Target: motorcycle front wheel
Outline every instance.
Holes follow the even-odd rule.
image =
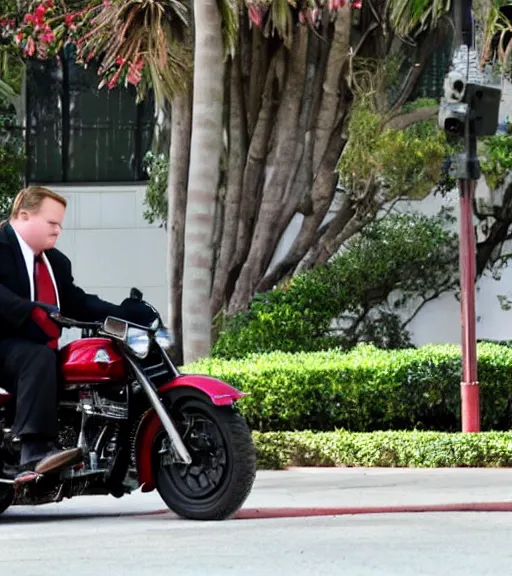
[[[251,433],[245,421],[231,406],[221,407],[214,406],[207,400],[192,398],[180,402],[179,406],[171,407],[171,416],[192,458],[192,463],[188,465],[177,462],[168,437],[163,430],[157,437],[154,446],[153,459],[156,488],[167,506],[178,515],[186,519],[203,520],[221,520],[231,517],[239,510],[251,491],[256,473],[256,455]]]

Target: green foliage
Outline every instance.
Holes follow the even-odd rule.
[[[446,229],[443,215],[434,218],[415,214],[399,214],[386,217],[367,226],[359,237],[329,263],[294,277],[285,285],[268,293],[255,296],[248,312],[241,313],[227,319],[213,350],[214,356],[229,357],[241,357],[248,353],[281,350],[291,352],[325,349],[336,346],[351,347],[361,340],[370,341],[382,347],[405,347],[409,345],[408,335],[396,311],[406,304],[429,297],[453,285],[457,269],[457,240],[455,235]],[[332,332],[332,321],[341,318],[349,324],[337,334]],[[395,295],[391,310],[385,309],[392,291]]]
[[[265,355],[251,355],[242,360],[207,359],[185,367],[184,372],[206,374],[221,379],[250,394],[239,403],[239,407],[253,429],[261,431],[305,430],[330,431],[340,428],[356,432],[369,432],[379,430],[409,430],[418,429],[444,431],[460,430],[460,400],[461,356],[460,347],[455,345],[435,346],[393,351],[381,350],[369,345],[361,345],[347,353],[337,350],[309,353],[292,354],[276,352]],[[482,430],[510,430],[512,423],[512,347],[481,343],[478,347],[478,364],[481,399]]]
[[[379,141],[376,151],[376,160],[379,165],[384,185],[388,192],[388,197],[407,196],[413,198],[423,198],[428,195],[439,181],[443,164],[448,153],[448,148],[445,135],[433,122],[420,122],[401,131],[388,129],[383,132]]]
[[[149,177],[149,181],[144,202],[146,209],[144,213],[144,218],[151,223],[157,222],[161,225],[165,226],[167,222],[168,206],[167,191],[169,164],[165,154],[156,155],[150,151],[145,154],[145,168]]]
[[[223,42],[226,54],[234,56],[237,48],[238,35],[240,23],[240,4],[238,0],[219,0],[219,8],[221,15]]]
[[[373,110],[366,98],[361,98],[356,104],[352,111],[348,127],[349,140],[338,166],[342,182],[348,191],[355,193],[364,191],[372,179],[378,181],[389,200],[399,196],[417,198],[422,198],[429,194],[441,178],[443,165],[450,149],[444,132],[438,129],[434,121],[423,121],[401,130],[384,128],[384,117]],[[426,106],[432,106],[432,101],[423,99],[402,111],[407,112]]]
[[[383,467],[441,468],[446,467],[512,467],[512,433],[494,432],[475,434],[454,433],[390,431],[370,433],[353,433],[339,430],[331,432],[315,433],[309,431],[299,432],[274,432],[264,433],[254,432],[253,437],[257,453],[258,469],[282,469],[289,466]]]
[[[390,21],[397,34],[405,36],[412,34],[416,36],[422,32],[429,29],[435,29],[439,21],[444,15],[448,14],[451,6],[451,0],[390,0],[388,4],[390,11]]]
[[[500,134],[483,139],[482,144],[481,168],[488,185],[492,189],[496,189],[503,184],[507,175],[512,168],[512,127],[509,123],[507,127],[507,134]]]
[[[24,144],[21,132],[17,131],[11,116],[2,114],[0,109],[0,221],[5,219],[9,214],[11,203],[15,196],[24,184],[24,171],[25,165]]]
[[[347,190],[356,190],[364,188],[377,169],[377,162],[373,156],[378,145],[381,132],[382,120],[381,115],[373,111],[364,98],[354,103],[351,113],[350,120],[347,127],[348,143],[340,160],[338,167],[342,181]]]

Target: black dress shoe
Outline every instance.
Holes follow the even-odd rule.
[[[82,460],[82,451],[78,448],[63,450],[55,446],[51,446],[49,443],[35,442],[23,443],[21,455],[19,472],[22,473],[29,471],[39,474],[47,474],[51,472],[55,472],[72,466],[78,463]]]
[[[78,448],[74,448],[72,449],[55,451],[47,455],[47,456],[37,463],[34,471],[39,474],[47,474],[71,467],[81,462],[83,458],[82,451]]]

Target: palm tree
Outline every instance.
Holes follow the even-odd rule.
[[[186,218],[183,287],[183,350],[185,363],[209,355],[211,346],[211,296],[213,255],[213,238],[217,191],[220,173],[220,162],[223,145],[222,138],[222,114],[224,95],[224,51],[222,39],[222,20],[217,0],[194,0],[195,37],[193,110],[190,164]]]

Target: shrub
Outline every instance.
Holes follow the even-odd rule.
[[[164,154],[158,154],[148,151],[145,156],[144,161],[145,170],[149,177],[149,181],[144,202],[145,208],[144,217],[148,222],[152,224],[156,222],[161,226],[166,226],[167,222],[168,204],[167,191],[169,167],[169,163]]]
[[[252,428],[262,431],[299,430],[307,429],[329,431],[339,428],[362,432],[385,430],[422,429],[444,431],[460,430],[460,399],[461,359],[459,346],[429,346],[416,349],[389,351],[381,350],[369,345],[361,345],[347,353],[337,350],[312,353],[291,354],[279,352],[262,355],[253,355],[241,360],[207,359],[186,367],[187,372],[203,373],[217,377],[251,394],[240,402],[240,408]],[[512,348],[490,344],[479,344],[478,353],[482,424],[484,430],[508,430],[512,421]]]
[[[23,148],[23,140],[21,136],[21,132],[16,128],[10,115],[3,114],[0,106],[0,221],[7,218],[13,198],[24,185],[24,178],[25,158]]]
[[[214,347],[213,355],[220,357],[243,357],[246,353],[278,350],[290,352],[323,350],[338,346],[349,348],[361,341],[369,341],[381,347],[401,348],[410,346],[409,335],[397,310],[408,302],[422,301],[453,286],[458,265],[456,236],[447,230],[445,215],[434,217],[411,214],[401,214],[387,217],[366,227],[364,231],[348,248],[329,263],[297,276],[284,285],[273,291],[255,296],[248,312],[238,314],[227,320]],[[334,319],[342,319],[344,324],[342,329],[333,332],[332,325]],[[389,302],[392,292],[395,296],[393,303]]]
[[[263,469],[281,469],[289,466],[400,467],[432,468],[447,467],[512,467],[512,433],[494,432],[475,434],[456,434],[432,432],[407,432],[401,431],[366,433],[354,433],[343,431],[317,433],[307,432],[285,432],[253,433],[257,454],[258,468]]]

